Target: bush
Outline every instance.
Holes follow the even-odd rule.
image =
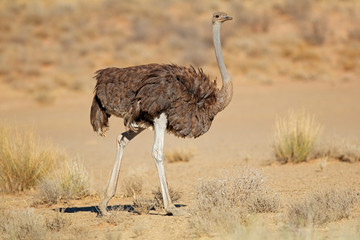
[[[9,240],[19,239],[20,240],[65,239],[88,239],[88,236],[86,236],[79,231],[67,231],[72,223],[71,219],[67,216],[63,215],[63,213],[57,212],[53,214],[45,216],[35,213],[34,209],[30,209],[14,210],[0,209],[0,239]]]
[[[329,222],[338,220],[350,217],[351,211],[359,201],[359,194],[354,191],[350,189],[331,189],[329,190],[323,190],[311,193],[303,200],[293,204],[291,204],[287,212],[287,221],[290,226],[299,227],[318,225],[322,225]]]
[[[328,28],[327,19],[323,18],[314,18],[301,23],[300,24],[299,29],[300,27],[300,34],[303,39],[309,44],[319,46],[325,43],[326,39],[326,36]]]
[[[282,6],[278,6],[278,9],[283,13],[293,17],[296,19],[300,20],[304,19],[308,16],[311,11],[312,7],[312,1],[310,0],[286,0]]]
[[[39,188],[39,197],[42,203],[51,204],[57,203],[62,200],[79,199],[90,195],[89,184],[89,179],[88,174],[86,170],[82,164],[78,161],[72,161],[65,163],[65,167],[62,168],[46,178],[40,183]]]
[[[47,236],[47,231],[44,225],[44,220],[42,216],[36,215],[32,209],[27,209],[23,210],[0,210],[0,239],[19,239],[36,240],[47,239],[46,234]]]
[[[134,198],[133,197],[133,202],[134,212],[140,214],[148,214],[150,210],[151,210],[155,207],[156,203],[156,202],[153,198],[144,196],[138,196]]]
[[[122,182],[122,186],[124,190],[124,196],[127,197],[135,197],[141,194],[143,186],[143,181],[141,177],[137,175],[129,175],[129,176],[125,178]]]
[[[42,147],[37,137],[35,139],[33,132],[27,132],[19,131],[13,128],[0,127],[0,190],[4,192],[10,193],[22,191],[32,188],[51,171],[56,162],[63,157],[57,150],[49,146]]]
[[[165,152],[165,160],[170,163],[183,162],[189,162],[190,160],[194,155],[194,150],[192,149],[176,149],[174,150]]]
[[[357,142],[344,139],[339,139],[335,138],[330,141],[325,141],[315,148],[313,155],[314,158],[325,158],[325,157],[337,159],[341,161],[352,163],[359,162],[360,160],[360,144]]]
[[[163,199],[162,194],[160,186],[158,189],[153,191],[152,193],[155,201],[155,207],[158,208],[164,208]],[[172,201],[172,202],[176,202],[177,201],[181,198],[181,194],[179,192],[172,190],[174,189],[169,188],[169,194]]]
[[[277,119],[275,126],[275,142],[273,146],[277,160],[283,163],[292,162],[299,163],[307,160],[310,154],[313,150],[315,146],[316,141],[321,129],[320,125],[315,120],[315,118],[305,111],[302,111],[297,113],[293,112],[289,112],[286,117]]]
[[[277,194],[267,187],[265,183],[265,177],[257,171],[252,169],[246,169],[241,174],[223,179],[215,179],[201,183],[196,192],[194,207],[191,210],[190,226],[198,235],[220,232],[231,233],[235,231],[239,224],[246,222],[249,214],[257,213],[272,212],[277,211],[280,206],[280,200]]]

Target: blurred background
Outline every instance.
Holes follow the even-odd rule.
[[[214,79],[218,74],[211,39],[211,16],[213,11],[223,11],[234,17],[233,21],[223,25],[222,31],[222,40],[225,62],[233,77],[235,83],[275,84],[295,81],[337,83],[360,81],[360,1],[356,0],[212,0],[185,1],[173,0],[166,1],[144,0],[125,1],[107,0],[36,0],[1,0],[0,5],[0,87],[3,97],[19,94],[26,94],[39,103],[50,104],[65,94],[89,93],[94,86],[93,73],[98,69],[113,66],[123,67],[153,62],[200,66]]]

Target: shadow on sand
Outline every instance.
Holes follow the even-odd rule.
[[[102,217],[102,215],[98,207],[99,206],[87,206],[83,207],[76,207],[60,208],[56,208],[52,209],[52,210],[63,213],[74,213],[85,212],[96,213],[97,215],[97,217]],[[107,209],[109,212],[114,211],[119,211],[134,212],[134,207],[131,205],[114,205],[112,206],[108,206]],[[176,207],[184,207],[187,205],[179,204],[175,204]],[[154,208],[150,210],[155,210]]]

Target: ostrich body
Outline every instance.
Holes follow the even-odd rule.
[[[164,140],[164,135],[166,131],[180,137],[198,137],[208,131],[215,115],[228,105],[232,97],[232,83],[223,61],[220,38],[220,29],[222,22],[233,19],[225,13],[217,12],[212,17],[213,39],[216,57],[222,80],[222,89],[217,89],[216,82],[211,80],[203,73],[202,69],[196,69],[192,66],[188,68],[172,64],[152,64],[121,68],[114,67],[98,70],[95,77],[97,81],[94,92],[95,92],[91,108],[90,119],[94,131],[103,136],[108,128],[108,118],[112,115],[123,118],[127,130],[118,136],[116,158],[113,170],[102,200],[99,207],[102,214],[107,215],[107,203],[114,196],[117,185],[121,161],[124,149],[128,143],[132,139],[145,129],[150,127],[154,128],[154,143],[152,152],[158,171],[165,210],[171,214],[178,214],[179,212],[170,199],[163,162],[164,156],[163,152]]]

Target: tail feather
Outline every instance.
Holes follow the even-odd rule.
[[[104,107],[102,107],[101,103],[98,97],[95,95],[92,103],[90,115],[90,121],[94,131],[98,133],[99,135],[104,136],[109,127],[109,124],[108,119],[111,115],[107,113],[106,112]]]

